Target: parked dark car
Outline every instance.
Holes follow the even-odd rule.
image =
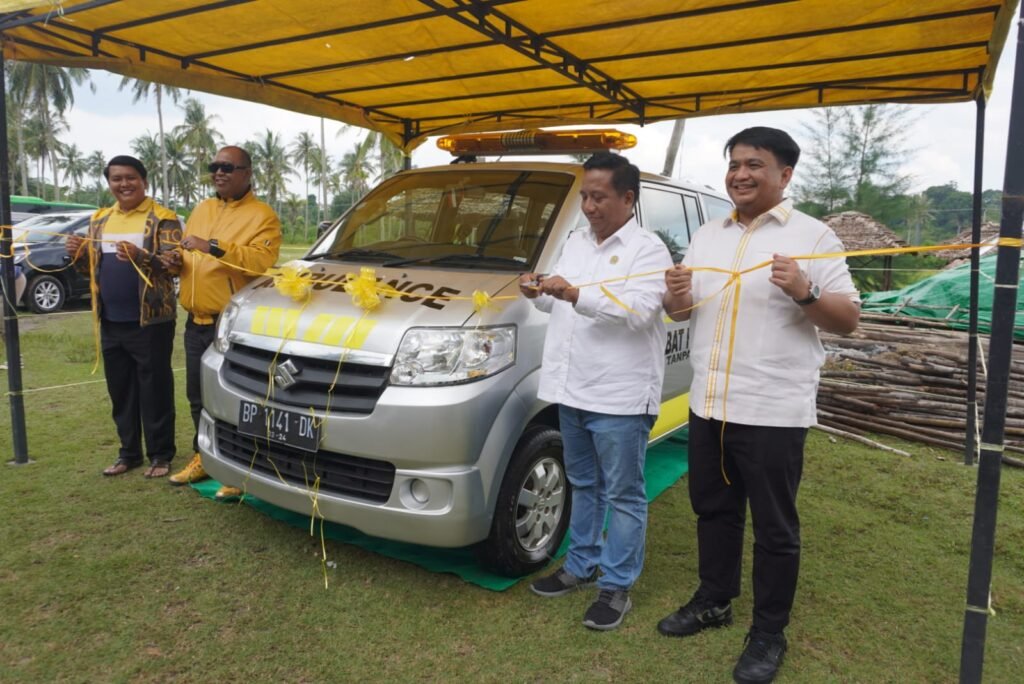
[[[27,283],[21,302],[35,313],[49,313],[61,310],[69,299],[76,298],[89,295],[89,279],[67,263],[64,236],[72,234],[83,236],[87,234],[89,219],[94,211],[68,211],[64,212],[38,215],[20,222],[13,227],[14,247],[13,251],[15,261],[25,272]]]

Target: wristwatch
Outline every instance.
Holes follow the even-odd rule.
[[[820,297],[820,288],[818,285],[809,282],[809,293],[807,297],[800,299],[793,298],[795,303],[801,306],[805,306],[816,302]]]
[[[209,247],[209,253],[216,258],[220,258],[226,254],[224,250],[219,247],[219,243],[217,239],[212,239],[208,241]]]

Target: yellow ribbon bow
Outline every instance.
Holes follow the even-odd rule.
[[[293,261],[279,268],[271,269],[267,272],[273,279],[274,285],[278,292],[298,302],[306,301],[310,296],[314,282],[310,271],[306,268],[299,266]]]
[[[382,290],[377,281],[374,268],[362,267],[358,276],[348,273],[343,287],[346,292],[352,296],[353,304],[367,312],[376,309],[382,302]]]

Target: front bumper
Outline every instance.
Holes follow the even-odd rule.
[[[505,372],[476,383],[438,388],[388,388],[370,415],[330,414],[323,419],[321,449],[316,455],[291,451],[288,472],[275,461],[272,444],[254,464],[256,440],[237,436],[238,409],[243,400],[263,403],[266,398],[251,396],[224,382],[220,371],[224,357],[211,349],[204,355],[202,371],[203,405],[199,431],[199,444],[205,469],[222,484],[239,487],[259,498],[292,511],[312,516],[314,510],[326,520],[347,525],[373,536],[437,547],[462,547],[478,542],[488,537],[497,480],[525,419],[526,408],[519,400],[507,401],[514,393],[514,374]],[[344,460],[357,462],[350,468],[360,471],[360,462],[388,466],[383,476],[378,471],[363,478],[373,486],[349,489],[316,485],[314,471],[333,470]],[[322,483],[345,481],[351,470],[322,478]]]

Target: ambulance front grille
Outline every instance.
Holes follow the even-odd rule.
[[[282,478],[289,484],[311,487],[319,475],[319,492],[336,494],[375,503],[384,503],[389,499],[395,476],[395,467],[391,463],[322,450],[314,454],[278,443],[241,434],[231,424],[217,420],[216,425],[217,450],[223,457],[252,471],[275,479]]]
[[[224,379],[229,385],[261,398],[268,397],[268,380],[270,384],[270,399],[279,404],[293,406],[305,409],[328,410],[332,413],[371,414],[387,384],[391,368],[344,362],[339,370],[337,361],[294,356],[239,344],[232,344],[226,354],[223,369]],[[280,365],[289,360],[296,371],[290,374],[296,383],[284,389],[271,380],[270,368],[273,363]]]

